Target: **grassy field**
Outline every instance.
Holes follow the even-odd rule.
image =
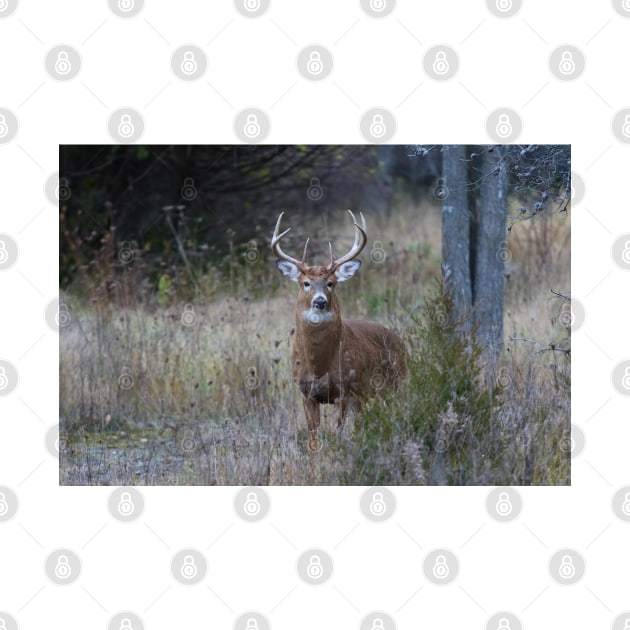
[[[122,266],[113,250],[83,274],[82,286],[63,293],[60,300],[68,306],[69,322],[60,332],[60,483],[64,485],[168,485],[431,484],[482,484],[487,485],[570,484],[570,353],[570,340],[564,301],[550,292],[570,293],[570,219],[567,215],[544,216],[516,225],[507,238],[510,257],[506,271],[505,342],[497,362],[488,363],[483,352],[445,325],[448,298],[439,291],[440,207],[424,204],[397,208],[391,219],[367,216],[369,241],[358,276],[338,289],[345,317],[376,319],[398,330],[405,340],[409,356],[409,380],[398,392],[371,401],[359,417],[350,417],[340,435],[335,430],[335,408],[322,406],[321,449],[310,452],[301,401],[289,370],[296,287],[278,274],[265,240],[234,251],[228,263],[197,278],[199,297],[188,303],[177,299],[173,278],[163,274],[158,282],[149,282],[139,248],[133,262]],[[324,255],[323,245],[332,237],[341,249],[353,238],[345,216],[338,225],[295,226],[293,232],[312,234],[312,256]]]

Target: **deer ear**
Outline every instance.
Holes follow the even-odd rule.
[[[276,264],[281,273],[286,277],[293,281],[297,282],[300,276],[300,272],[297,266],[293,263],[287,261],[281,260],[277,260]]]
[[[361,265],[361,260],[352,260],[341,265],[337,271],[336,270],[336,275],[338,282],[343,282],[349,279],[354,276],[359,269]]]

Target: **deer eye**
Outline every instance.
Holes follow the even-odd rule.
[[[334,283],[332,281],[328,281],[327,284],[327,288],[332,289],[334,287]]]
[[[304,281],[303,283],[303,287],[305,288],[309,288],[310,286],[310,282],[308,281]]]

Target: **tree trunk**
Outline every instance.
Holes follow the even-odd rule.
[[[476,241],[473,245],[475,260],[475,274],[473,287],[474,313],[474,323],[477,334],[477,340],[486,348],[496,350],[503,337],[503,309],[504,271],[505,263],[512,259],[506,240],[507,200],[507,171],[502,146],[485,147],[482,163],[481,181],[479,195],[479,210],[477,220]]]
[[[446,288],[453,300],[453,311],[451,315],[453,321],[465,320],[463,326],[464,330],[469,331],[470,321],[465,315],[470,313],[472,305],[472,296],[470,266],[470,213],[468,205],[466,147],[461,145],[451,146],[443,148],[443,182],[439,182],[435,192],[438,197],[444,194],[442,205],[442,264]],[[445,186],[447,190],[440,191],[440,183]]]

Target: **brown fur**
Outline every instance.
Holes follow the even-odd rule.
[[[378,323],[360,320],[342,320],[340,305],[335,294],[336,285],[353,277],[362,264],[356,258],[367,242],[365,219],[361,213],[362,227],[357,221],[353,213],[349,210],[355,229],[355,240],[349,252],[339,258],[335,258],[330,244],[330,264],[326,266],[310,266],[306,264],[307,240],[301,261],[283,252],[279,242],[290,229],[280,232],[280,224],[283,214],[279,216],[271,242],[271,248],[278,258],[277,266],[282,274],[300,285],[296,313],[296,333],[292,356],[293,375],[302,395],[312,448],[318,446],[317,429],[320,423],[320,404],[338,404],[340,408],[338,428],[342,428],[348,405],[352,401],[360,409],[361,401],[386,386],[396,386],[405,374],[403,344],[397,335]]]
[[[301,289],[298,297],[296,319],[296,335],[292,355],[293,375],[303,397],[305,413],[311,437],[315,439],[320,420],[319,404],[338,404],[340,409],[337,425],[340,430],[343,426],[349,402],[359,411],[362,399],[373,395],[382,388],[396,386],[405,375],[402,343],[398,336],[381,324],[363,320],[342,320],[339,302],[333,289],[326,294],[329,298],[329,312],[333,315],[330,321],[315,323],[305,320],[303,313],[310,308],[310,296]],[[322,267],[311,267],[299,280],[300,286],[306,277],[312,282],[328,280],[332,275]]]

